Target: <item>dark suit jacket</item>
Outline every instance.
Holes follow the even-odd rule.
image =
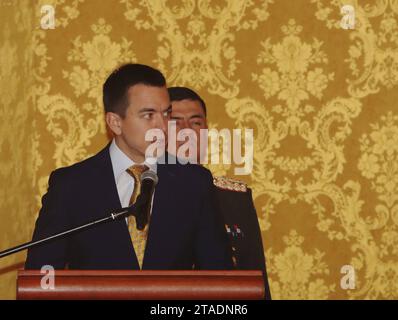
[[[216,197],[224,223],[230,228],[229,238],[231,245],[235,249],[233,254],[236,259],[236,269],[247,270],[262,270],[264,273],[266,299],[271,299],[266,268],[264,251],[260,229],[256,212],[253,202],[251,190],[248,188],[246,192],[240,192],[217,188]],[[236,232],[239,227],[240,233]]]
[[[232,269],[232,263],[226,234],[221,223],[217,218],[212,177],[209,171],[199,166],[158,164],[157,172],[159,180],[155,193],[146,250],[143,263],[143,269],[162,270],[192,269],[193,264],[198,269]],[[56,170],[50,175],[48,192],[43,196],[41,208],[33,236],[33,241],[75,226],[106,216],[115,209],[121,208],[112,167],[108,146],[96,155],[72,166]],[[39,269],[44,265],[51,265],[57,269],[139,269],[138,263],[133,247],[126,222],[122,219],[95,227],[62,240],[57,240],[29,250],[25,269]]]

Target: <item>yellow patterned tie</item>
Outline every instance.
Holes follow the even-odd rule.
[[[147,238],[149,223],[145,226],[144,230],[138,230],[136,227],[136,220],[134,216],[130,216],[128,219],[128,227],[131,238],[137,258],[140,267],[142,270],[142,266]],[[126,170],[134,179],[135,183],[134,188],[132,195],[130,199],[130,205],[135,202],[141,190],[141,181],[140,177],[143,172],[149,169],[147,166],[141,165],[133,165]]]

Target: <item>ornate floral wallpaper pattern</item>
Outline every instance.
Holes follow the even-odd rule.
[[[207,102],[209,121],[213,128],[254,128],[254,166],[251,175],[236,177],[245,181],[252,188],[266,252],[271,291],[274,299],[398,299],[398,289],[398,89],[398,1],[326,0],[90,0],[0,0],[0,179],[0,250],[30,240],[42,196],[46,190],[49,173],[56,168],[74,163],[93,154],[105,145],[108,139],[102,108],[101,86],[108,73],[121,63],[134,62],[149,64],[162,70],[171,85],[184,85],[196,89]],[[15,276],[25,257],[23,253],[0,260],[0,298],[15,298]],[[52,5],[55,10],[55,29],[41,29],[42,5]],[[354,29],[341,28],[343,5],[351,5],[355,13]],[[355,272],[355,287],[347,290],[341,284],[345,264],[351,266]],[[233,177],[234,165],[210,167],[214,174]]]

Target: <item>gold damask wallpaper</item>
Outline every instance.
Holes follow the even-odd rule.
[[[106,0],[0,0],[0,250],[30,240],[41,197],[45,193],[49,173],[56,168],[74,163],[98,151],[107,141],[100,88],[108,73],[118,65],[127,62],[138,62],[151,65],[164,71],[170,85],[184,85],[196,89],[207,102],[211,128],[254,128],[254,167],[251,176],[237,176],[252,188],[266,252],[271,291],[274,299],[397,299],[398,292],[398,0]],[[0,298],[15,299],[15,276],[25,257],[25,252],[0,261]],[[55,29],[45,29],[42,24],[46,11],[41,11],[46,4],[54,7]],[[234,165],[211,167],[213,173],[234,177]],[[348,11],[352,20],[344,20]],[[347,5],[354,10],[343,10]]]

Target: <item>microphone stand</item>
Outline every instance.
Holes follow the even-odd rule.
[[[21,251],[38,245],[43,244],[56,239],[68,236],[77,232],[82,231],[101,224],[120,219],[125,218],[132,214],[136,215],[135,214],[143,203],[142,198],[138,197],[137,202],[130,206],[131,207],[122,208],[113,212],[107,217],[98,219],[83,225],[55,234],[45,238],[34,241],[28,242],[23,244],[0,252],[0,259],[7,256]]]

